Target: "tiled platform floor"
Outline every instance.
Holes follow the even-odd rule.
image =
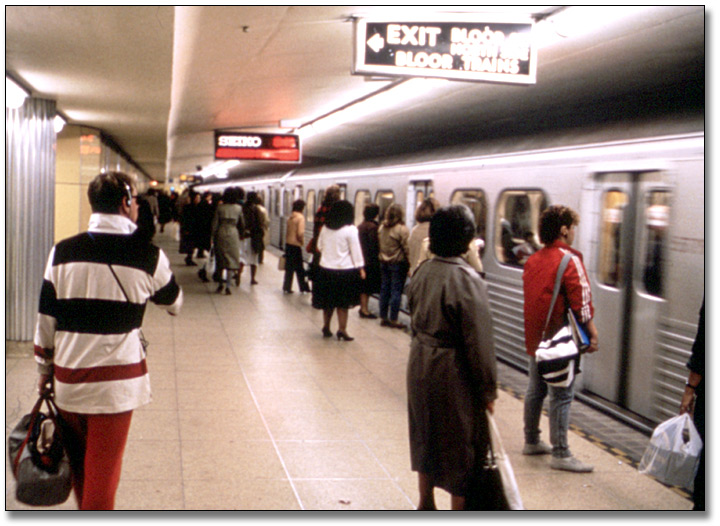
[[[353,343],[321,338],[322,312],[310,308],[310,295],[283,295],[275,257],[269,252],[257,275],[260,284],[251,287],[247,270],[240,287],[230,296],[214,294],[214,284],[199,282],[196,267],[185,267],[173,241],[166,235],[156,239],[166,249],[186,296],[184,310],[176,319],[149,305],[143,330],[151,343],[148,357],[155,401],[134,413],[116,505],[119,510],[412,510],[418,499],[416,475],[410,470],[404,377],[410,339],[405,332],[381,327],[377,321],[360,319],[352,310],[348,330],[356,339]],[[548,457],[522,457],[522,401],[501,390],[495,418],[514,469],[524,503],[528,510],[690,510],[691,502],[575,433],[570,434],[571,446],[577,457],[596,466],[592,474],[571,474],[550,470]],[[35,395],[35,368],[28,345],[6,345],[6,433],[31,406]],[[6,510],[29,509],[14,499],[14,481],[6,462]],[[436,489],[439,508],[450,508],[449,495]],[[58,509],[77,509],[73,496]]]

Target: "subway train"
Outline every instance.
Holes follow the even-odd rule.
[[[688,372],[685,367],[697,327],[698,313],[704,295],[704,132],[702,119],[674,119],[665,121],[597,126],[587,129],[536,134],[389,158],[295,170],[259,178],[197,185],[196,190],[220,191],[230,185],[261,193],[270,214],[272,245],[283,248],[286,219],[296,198],[306,200],[306,243],[312,236],[313,216],[327,186],[337,183],[355,208],[356,224],[360,224],[365,204],[375,202],[384,210],[395,201],[404,207],[408,228],[413,228],[415,209],[425,197],[434,196],[441,204],[464,203],[475,213],[477,237],[485,241],[481,253],[493,316],[497,358],[519,369],[527,370],[527,356],[524,349],[522,266],[527,256],[539,247],[538,218],[543,209],[552,204],[564,204],[577,210],[581,218],[574,245],[582,252],[591,282],[601,351],[584,357],[576,391],[579,398],[647,431],[676,413]]]

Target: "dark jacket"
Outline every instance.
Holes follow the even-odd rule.
[[[412,470],[429,474],[435,485],[455,495],[465,495],[475,458],[487,450],[487,435],[484,414],[488,402],[496,400],[496,362],[494,350],[492,322],[489,307],[486,284],[472,267],[460,257],[450,258],[433,257],[419,266],[408,287],[408,302],[411,313],[412,342],[407,374],[407,384]]]

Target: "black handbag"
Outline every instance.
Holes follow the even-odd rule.
[[[465,502],[465,510],[470,511],[506,511],[510,510],[510,506],[506,497],[499,468],[496,463],[491,444],[490,443],[487,453],[474,469],[469,486]]]
[[[8,439],[8,449],[11,468],[16,481],[16,497],[19,502],[34,506],[51,506],[64,503],[68,499],[71,489],[71,472],[69,459],[62,442],[61,420],[51,394],[41,394],[32,411],[24,416],[11,432]],[[41,410],[44,401],[47,406],[47,414]]]

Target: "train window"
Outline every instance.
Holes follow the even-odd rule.
[[[395,199],[394,193],[391,191],[383,191],[381,190],[376,193],[375,203],[380,207],[379,218],[382,222],[386,210],[390,205],[394,203]]]
[[[624,210],[628,203],[628,194],[619,190],[610,190],[605,193],[603,200],[602,221],[599,252],[598,273],[600,282],[608,286],[617,287],[622,275],[621,269],[620,248]]]
[[[530,255],[541,248],[538,233],[539,216],[547,206],[547,200],[543,192],[539,190],[509,190],[502,193],[498,202],[495,221],[495,253],[498,260],[504,264],[520,267],[525,263]]]
[[[450,201],[451,204],[464,204],[469,207],[473,214],[476,224],[476,237],[484,241],[480,253],[481,258],[484,253],[485,248],[487,215],[487,202],[485,194],[482,190],[455,190],[452,195]]]
[[[347,185],[343,183],[339,183],[338,185],[340,189],[340,200],[345,200],[346,198],[347,189]]]
[[[645,197],[645,228],[644,236],[645,258],[643,273],[643,283],[647,293],[656,296],[663,296],[663,279],[664,253],[667,245],[670,203],[670,192],[662,190],[652,190]]]
[[[315,205],[315,190],[308,190],[306,198],[306,206],[305,211],[306,223],[309,223],[311,226],[314,222],[314,215],[316,206]]]
[[[355,225],[358,225],[364,221],[364,210],[367,205],[371,203],[371,195],[369,191],[365,190],[361,190],[356,193],[355,198],[354,208],[355,214]]]

